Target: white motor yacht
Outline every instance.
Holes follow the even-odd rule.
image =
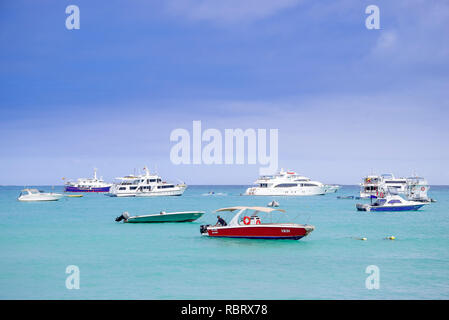
[[[108,192],[112,184],[105,182],[102,178],[98,179],[97,176],[97,170],[95,167],[94,174],[93,178],[80,178],[75,181],[70,181],[66,182],[65,188],[65,192]]]
[[[393,174],[389,173],[387,174],[382,174],[381,177],[381,182],[385,187],[394,189],[400,194],[404,194],[406,193],[407,185],[407,179],[405,178],[395,178]]]
[[[54,193],[46,193],[37,189],[23,189],[20,194],[18,198],[19,201],[56,201],[62,198],[63,196],[62,194]]]
[[[323,195],[327,193],[338,191],[339,186],[330,186],[317,181],[313,181],[309,178],[301,175],[296,174],[296,172],[287,170],[285,172],[282,168],[276,175],[270,176],[262,176],[254,182],[257,186],[248,188],[244,195],[270,196],[300,196]]]
[[[427,193],[430,188],[430,187],[426,179],[416,176],[411,177],[407,178],[407,181],[406,196],[408,200],[423,202],[433,202],[436,201],[430,198],[429,198]]]
[[[372,174],[367,176],[363,178],[363,182],[359,185],[361,186],[360,191],[360,197],[363,198],[376,198],[378,194],[379,186],[381,179],[381,177],[377,175]]]
[[[144,174],[140,175],[129,175],[124,177],[116,178],[119,182],[112,185],[109,191],[106,195],[113,197],[141,197],[164,196],[179,196],[183,194],[187,187],[185,184],[173,184],[162,181],[161,177],[156,174],[151,174],[146,166],[144,169]]]
[[[381,174],[380,176],[375,174],[369,175],[363,178],[363,181],[360,185],[360,198],[377,198],[379,194],[381,188],[389,189],[388,188],[394,189],[395,193],[402,194],[406,195],[409,181],[405,178],[395,178],[393,174],[389,173],[390,174]]]

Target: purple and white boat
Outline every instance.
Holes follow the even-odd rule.
[[[75,181],[68,181],[65,185],[65,192],[109,192],[110,188],[112,184],[104,182],[103,178],[97,179],[97,169],[94,169],[94,174],[93,178],[80,178]]]

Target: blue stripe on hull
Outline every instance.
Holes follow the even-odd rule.
[[[93,188],[89,189],[76,187],[66,186],[65,188],[65,192],[109,192],[110,187]]]
[[[209,236],[212,238],[235,238],[254,239],[264,239],[283,240],[298,240],[304,237],[305,236],[289,237],[272,237],[254,236],[253,237],[247,236]]]
[[[421,208],[424,205],[413,205],[411,206],[393,207],[371,207],[371,211],[415,211]]]

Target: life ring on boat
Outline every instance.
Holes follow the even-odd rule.
[[[260,220],[256,220],[256,224],[261,224],[261,221]]]
[[[425,191],[425,187],[421,187],[421,191]]]
[[[249,225],[251,221],[250,217],[246,216],[243,218],[243,222],[245,225]]]
[[[380,196],[380,198],[384,198],[384,195],[381,191]]]

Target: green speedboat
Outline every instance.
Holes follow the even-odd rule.
[[[144,215],[134,216],[130,217],[128,213],[129,212],[125,212],[120,216],[115,219],[115,221],[119,222],[123,220],[126,223],[153,223],[176,222],[191,222],[196,220],[202,216],[206,212],[200,211],[195,211],[175,212],[169,213],[162,211],[157,214]]]

